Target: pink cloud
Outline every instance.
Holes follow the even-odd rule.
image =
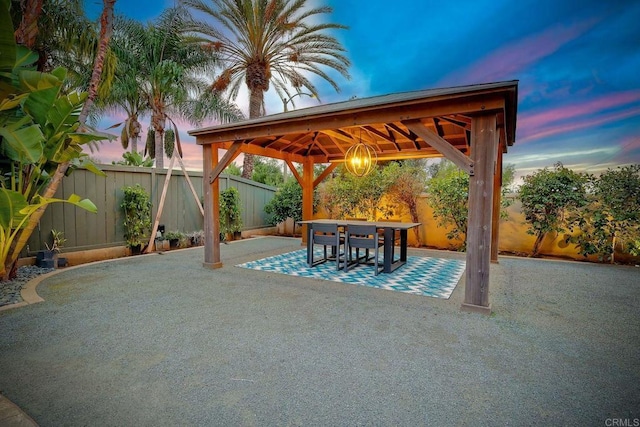
[[[521,134],[527,135],[552,123],[574,118],[581,117],[603,112],[612,108],[616,108],[625,105],[635,103],[640,101],[640,90],[637,90],[605,95],[586,102],[565,106],[561,106],[538,113],[528,115],[524,114],[518,118],[518,128]]]
[[[582,129],[595,127],[627,118],[640,115],[640,107],[637,107],[618,112],[602,115],[595,119],[585,118],[580,121],[573,121],[569,123],[552,126],[542,126],[538,131],[532,130],[532,133],[522,138],[518,138],[518,143],[524,143],[555,135]]]
[[[592,27],[597,21],[592,19],[569,26],[559,25],[548,28],[542,32],[514,42],[490,53],[466,68],[448,75],[438,84],[443,85],[454,85],[470,83],[492,82],[517,77],[517,74],[532,64],[554,53],[567,43],[575,39]]]

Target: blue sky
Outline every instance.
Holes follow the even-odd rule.
[[[573,169],[596,173],[609,167],[640,162],[640,15],[640,1],[630,1],[486,0],[450,2],[437,2],[429,0],[407,0],[399,3],[377,0],[309,0],[313,5],[328,5],[334,9],[328,20],[350,27],[335,34],[343,44],[352,63],[350,80],[335,76],[342,89],[338,94],[328,85],[318,81],[322,103],[338,102],[354,97],[362,98],[390,93],[519,79],[519,98],[516,143],[504,157],[505,163],[515,163],[518,175],[525,175],[559,161]],[[115,11],[143,21],[153,20],[163,9],[175,3],[144,0],[129,2],[118,0]],[[195,169],[200,167],[200,148],[184,133],[182,141],[190,141],[185,156],[186,163]],[[103,147],[97,156],[109,162],[120,157],[116,142]],[[282,112],[282,100],[267,96],[267,113]],[[317,105],[319,100],[303,97],[296,97],[296,108]],[[103,2],[86,2],[89,13],[96,17]],[[246,99],[239,99],[238,104],[246,109]],[[104,119],[105,126],[115,122]],[[185,125],[184,132],[192,126]]]

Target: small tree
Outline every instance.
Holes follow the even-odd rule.
[[[151,203],[149,195],[138,183],[134,186],[123,187],[124,197],[121,206],[125,213],[124,226],[125,231],[124,234],[128,247],[133,249],[138,248],[142,249],[142,247],[148,240],[148,234],[151,230]]]
[[[401,165],[394,162],[389,165],[391,175],[395,177],[389,189],[389,198],[398,205],[404,207],[409,211],[412,221],[418,223],[420,219],[418,213],[418,198],[426,189],[426,183],[427,173],[422,162],[406,162]],[[414,231],[417,241],[417,246],[421,245],[419,228],[415,227]]]
[[[354,217],[365,217],[370,220],[375,220],[379,217],[388,217],[393,215],[395,205],[382,205],[381,200],[393,183],[394,172],[386,166],[379,166],[373,169],[370,174],[363,177],[352,176],[342,165],[338,170],[336,176],[326,181],[319,190],[319,199],[333,218]]]
[[[593,190],[588,196],[589,202],[575,216],[572,226],[580,229],[581,233],[571,238],[584,256],[598,254],[600,260],[610,260],[612,264],[615,260],[616,243],[621,243],[632,254],[637,253],[637,245],[640,241],[640,164],[616,168],[615,170],[609,169],[598,177],[590,177]]]
[[[447,162],[443,165],[441,165],[434,177],[428,181],[427,186],[429,195],[427,201],[429,205],[433,210],[434,217],[437,219],[437,225],[441,227],[451,227],[446,236],[449,239],[459,239],[463,241],[462,250],[466,248],[466,242],[468,207],[469,175],[458,168],[452,162]]]
[[[235,187],[230,187],[220,193],[220,233],[223,238],[229,233],[234,233],[242,231],[242,222],[240,200],[240,195],[238,191]]]
[[[550,232],[564,232],[565,216],[567,212],[583,207],[586,203],[586,187],[588,180],[587,176],[564,167],[561,163],[557,163],[552,170],[545,168],[525,177],[523,185],[519,189],[518,196],[522,203],[522,210],[529,225],[527,233],[534,235],[536,239],[533,248],[533,256],[538,256],[543,238]]]
[[[268,221],[271,225],[275,225],[289,218],[298,221],[302,220],[302,189],[298,183],[294,178],[289,178],[276,193],[273,198],[265,207],[265,211],[268,215]]]
[[[267,159],[260,157],[254,157],[254,167],[251,179],[257,182],[276,187],[280,186],[284,183],[284,179],[281,167],[280,167],[275,159]]]

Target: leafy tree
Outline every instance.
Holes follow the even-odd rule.
[[[317,89],[307,74],[315,74],[331,84],[339,92],[338,85],[325,69],[335,70],[348,78],[347,68],[351,64],[344,54],[345,50],[337,39],[329,35],[327,31],[346,28],[338,24],[319,22],[318,18],[332,11],[329,7],[307,7],[308,0],[185,0],[185,4],[204,19],[194,19],[191,29],[205,40],[212,53],[220,54],[226,65],[211,87],[216,91],[229,91],[230,99],[236,99],[241,85],[245,83],[249,91],[249,107],[250,119],[264,115],[264,93],[268,91],[271,83],[280,98],[293,103],[293,95],[307,89],[314,97],[320,98]],[[244,154],[243,177],[250,178],[253,173],[253,155]]]
[[[565,231],[565,215],[571,210],[579,209],[587,203],[586,192],[588,177],[564,167],[561,163],[557,163],[552,170],[545,168],[525,177],[524,182],[519,189],[518,196],[522,203],[522,210],[529,225],[527,232],[537,237],[533,249],[533,256],[538,256],[541,244],[547,233],[554,232],[560,233]]]
[[[134,186],[123,187],[124,197],[121,206],[125,213],[124,226],[125,231],[124,235],[128,248],[142,248],[148,240],[148,236],[151,231],[151,203],[149,194],[138,183]]]
[[[258,157],[255,158],[254,169],[252,176],[252,180],[258,182],[271,186],[278,187],[282,185],[284,181],[284,179],[281,168],[276,160],[266,158]]]
[[[588,194],[588,203],[575,214],[571,229],[579,228],[581,232],[571,239],[585,256],[597,253],[601,260],[615,261],[615,249],[617,243],[622,243],[623,247],[628,248],[629,253],[634,254],[638,252],[640,240],[640,165],[631,165],[613,169],[609,169],[598,177],[591,177],[591,184],[593,191]]]
[[[413,222],[420,222],[418,211],[418,200],[421,194],[425,192],[427,173],[424,166],[424,162],[416,161],[406,161],[401,164],[394,162],[389,165],[390,171],[390,175],[395,177],[389,189],[389,196],[391,200],[399,206],[407,209]],[[414,231],[417,241],[417,246],[421,245],[419,229],[414,227]]]
[[[461,171],[455,164],[443,158],[440,162],[430,165],[427,169],[427,174],[432,176],[427,185],[429,193],[427,201],[434,211],[434,215],[438,220],[438,226],[447,227],[451,225],[452,229],[447,233],[447,239],[460,239],[464,242],[462,249],[466,247],[466,240],[468,212],[469,176]],[[515,176],[515,168],[514,164],[507,164],[503,170],[501,192],[501,209],[500,214],[501,218],[507,218],[506,208],[514,202],[507,196]]]
[[[469,175],[460,169],[452,162],[442,161],[434,176],[427,182],[428,196],[427,202],[433,210],[434,216],[437,220],[437,225],[443,227],[451,227],[450,231],[446,235],[448,239],[459,239],[463,241],[462,251],[466,246],[466,241],[468,210]]]
[[[364,177],[357,177],[348,172],[345,167],[341,164],[335,176],[326,180],[319,189],[319,199],[332,218],[359,217],[375,220],[380,217],[385,218],[393,216],[395,206],[389,204],[385,205],[381,204],[382,199],[394,182],[394,171],[380,164]]]
[[[274,225],[286,220],[287,218],[291,218],[295,221],[302,221],[302,189],[298,183],[294,178],[289,178],[278,190],[271,201],[265,207],[265,211],[268,216],[268,223]]]
[[[220,233],[223,239],[224,239],[227,233],[233,233],[242,231],[241,203],[239,191],[234,187],[230,187],[220,193]]]
[[[224,173],[229,174],[227,175],[241,176],[241,168],[234,163],[230,163],[224,170]]]

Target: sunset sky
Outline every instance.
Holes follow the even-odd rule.
[[[399,92],[519,79],[519,97],[516,141],[504,158],[504,163],[514,163],[519,176],[559,162],[573,169],[596,173],[609,167],[640,162],[640,6],[640,1],[631,1],[488,0],[437,2],[429,0],[408,0],[397,2],[374,0],[315,0],[309,4],[326,5],[334,8],[329,20],[350,27],[334,34],[343,44],[352,63],[350,80],[335,76],[342,90],[338,94],[328,85],[318,81],[321,98],[296,97],[296,108]],[[131,3],[120,0],[116,4],[116,12],[147,22],[155,18],[164,7],[173,5],[174,1],[140,0]],[[201,169],[201,150],[185,132],[193,127],[186,124],[180,133],[185,146],[185,161],[189,168]],[[102,145],[99,153],[92,155],[108,163],[119,160],[123,151],[118,142]],[[272,95],[267,97],[267,114],[283,112],[283,102]],[[103,2],[93,0],[85,2],[90,15],[96,18]],[[102,129],[118,121],[117,116],[101,120]],[[246,96],[236,102],[248,113]]]

